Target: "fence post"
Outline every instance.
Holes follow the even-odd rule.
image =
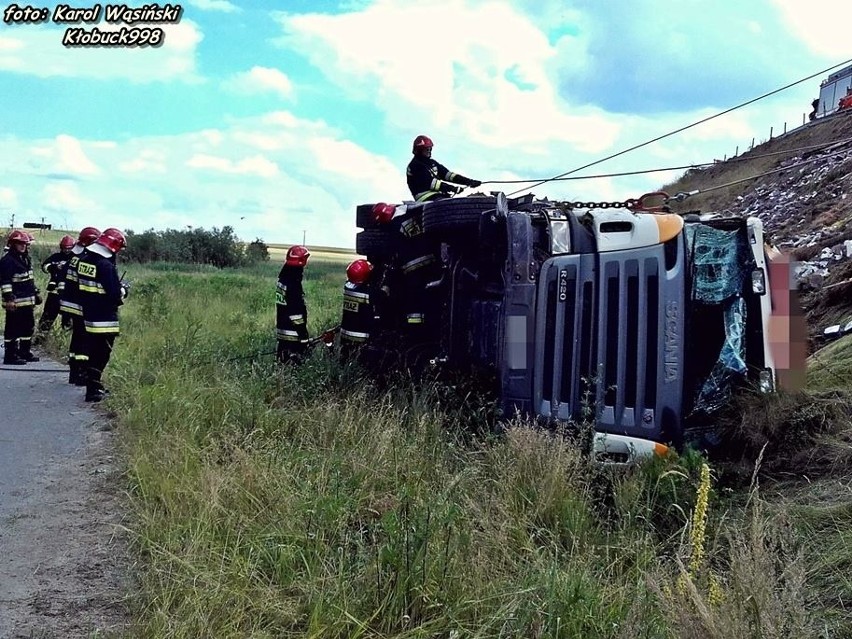
[[[769,139],[772,140],[773,138],[773,127],[770,127]]]
[[[786,134],[787,130],[787,124],[785,120],[784,124],[783,133]]]
[[[750,149],[751,151],[754,147],[755,138],[753,136],[751,143]]]

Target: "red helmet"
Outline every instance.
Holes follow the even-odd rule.
[[[292,266],[303,267],[307,264],[310,253],[306,247],[301,245],[293,245],[288,251],[286,256],[285,265]]]
[[[372,264],[368,261],[364,259],[358,259],[349,264],[346,271],[348,280],[356,284],[360,284],[367,281],[373,268]]]
[[[412,148],[412,153],[417,153],[419,149],[426,148],[432,148],[433,144],[432,140],[426,135],[418,135],[414,140]]]
[[[60,250],[68,250],[74,247],[75,242],[74,238],[69,235],[64,235],[59,243]]]
[[[78,236],[77,242],[82,246],[88,246],[97,240],[101,236],[101,232],[97,228],[89,226],[82,229]]]
[[[20,242],[28,245],[32,242],[32,238],[27,232],[19,230],[13,230],[7,238],[7,245],[9,245],[13,242]]]
[[[97,238],[96,243],[108,248],[112,253],[116,253],[126,247],[126,238],[123,232],[115,228],[108,228]]]
[[[378,223],[383,224],[389,223],[395,214],[396,206],[392,204],[378,203],[373,206],[372,213],[373,220]]]

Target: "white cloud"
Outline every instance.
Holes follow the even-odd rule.
[[[119,170],[126,173],[166,173],[166,164],[165,155],[161,150],[147,149],[143,149],[136,157],[119,163],[118,166]]]
[[[849,19],[840,19],[840,16],[849,17],[848,3],[844,0],[824,0],[817,5],[799,0],[772,0],[781,13],[789,29],[808,45],[814,52],[842,60],[850,57]]]
[[[60,135],[56,137],[57,169],[60,172],[79,175],[93,175],[101,172],[99,168],[86,154],[79,140],[69,135]]]
[[[43,216],[57,227],[91,224],[135,229],[233,226],[241,238],[261,237],[270,242],[300,241],[304,229],[311,243],[336,246],[355,246],[354,209],[357,204],[383,199],[396,202],[408,197],[402,168],[344,138],[341,132],[318,120],[305,120],[283,110],[269,114],[232,120],[229,126],[180,134],[127,139],[114,146],[73,139],[103,170],[80,181],[54,174],[58,155],[56,140],[25,141],[14,138],[3,138],[4,154],[0,155],[0,173],[15,173],[19,213],[38,219]],[[258,148],[259,140],[268,140],[268,150]],[[21,156],[31,161],[20,163]]]
[[[277,69],[267,67],[255,66],[249,71],[237,74],[223,84],[226,88],[240,92],[251,93],[272,92],[284,98],[292,97],[293,89],[292,83],[286,74]]]
[[[17,206],[18,199],[15,190],[9,187],[0,187],[0,207],[13,207]]]
[[[55,77],[92,78],[103,80],[121,79],[139,83],[167,80],[200,81],[196,68],[196,48],[204,36],[194,21],[184,19],[180,23],[158,25],[165,33],[163,46],[153,48],[68,48],[62,45],[64,30],[40,25],[19,26],[11,33],[8,29],[0,38],[0,70],[31,75],[44,78]],[[103,23],[96,26],[101,31],[117,31],[121,26]]]
[[[203,154],[198,154],[191,157],[186,163],[190,168],[205,169],[227,173],[254,175],[266,178],[274,177],[278,172],[278,165],[261,155],[254,156],[235,161],[227,158]]]
[[[42,204],[37,210],[41,209],[51,213],[60,213],[64,215],[91,215],[102,209],[95,200],[87,197],[83,194],[77,184],[69,182],[49,182],[42,190],[40,196]]]
[[[241,11],[241,9],[236,5],[226,0],[187,0],[188,4],[197,8],[204,10],[219,11],[228,13]]]
[[[388,0],[381,0],[362,11],[338,15],[316,14],[304,15],[274,14],[286,33],[278,44],[302,53],[350,96],[377,104],[386,114],[390,124],[400,130],[420,133],[421,122],[446,135],[463,135],[467,143],[493,148],[515,146],[522,152],[544,151],[556,141],[590,152],[606,149],[618,134],[619,124],[590,109],[570,109],[559,98],[544,69],[556,53],[546,37],[526,16],[505,3],[487,2],[474,5],[458,0],[401,4]],[[412,34],[412,24],[423,34],[441,33],[440,46],[411,46],[418,38]]]

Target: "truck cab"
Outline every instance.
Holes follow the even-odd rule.
[[[433,318],[437,329],[428,350],[432,359],[449,366],[491,371],[498,400],[504,416],[523,414],[566,426],[592,423],[595,455],[601,462],[628,463],[640,457],[684,446],[694,434],[706,431],[714,415],[742,385],[751,384],[773,391],[776,378],[766,331],[771,310],[762,223],[758,219],[648,213],[619,208],[585,210],[532,196],[510,199],[499,193],[488,196],[474,196],[397,206],[397,214],[418,220],[424,233],[440,245],[442,276],[429,285],[435,298]],[[359,233],[358,250],[392,272],[398,238],[388,229],[373,228]]]

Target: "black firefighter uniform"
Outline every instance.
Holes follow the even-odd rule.
[[[284,264],[279,274],[276,291],[276,324],[277,354],[280,359],[286,359],[291,355],[299,356],[305,352],[309,339],[307,325],[307,313],[302,282],[304,267]]]
[[[42,271],[50,276],[45,290],[46,296],[44,307],[38,326],[39,330],[45,332],[50,330],[60,310],[60,298],[64,285],[64,278],[66,271],[66,265],[71,257],[69,253],[58,251],[44,260],[41,265]]]
[[[115,257],[108,249],[97,244],[93,244],[80,256],[76,266],[79,306],[82,307],[88,365],[86,372],[87,400],[103,393],[102,375],[110,359],[115,339],[119,334],[119,319],[118,310],[126,296],[126,289],[122,286],[115,263]]]
[[[87,250],[79,244],[72,249],[72,255],[69,261],[65,264],[60,273],[62,284],[60,295],[60,314],[69,319],[72,327],[69,349],[68,365],[70,370],[69,377],[69,383],[80,385],[85,384],[85,376],[89,358],[86,352],[86,333],[83,316],[83,311],[79,297],[79,276],[76,270],[81,257]]]
[[[31,352],[31,343],[35,327],[34,310],[39,293],[35,283],[31,260],[28,254],[9,249],[0,259],[0,291],[6,311],[4,333],[5,362],[22,359],[34,362],[34,357]]]
[[[349,357],[358,351],[360,347],[369,340],[375,317],[374,305],[371,296],[371,286],[368,282],[358,283],[348,281],[344,284],[343,293],[343,309],[339,333],[340,337],[341,353],[344,357]]]

